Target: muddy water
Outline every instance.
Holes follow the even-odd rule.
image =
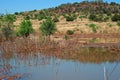
[[[26,56],[24,55],[20,55],[12,54],[8,56],[1,56],[0,59],[0,68],[5,69],[7,69],[3,72],[0,72],[7,75],[8,74],[12,75],[13,74],[22,74],[22,77],[17,80],[120,80],[120,62],[118,61],[111,61],[113,62],[105,61],[100,63],[88,62],[83,62],[75,60],[69,59],[70,60],[56,58],[54,57],[46,56],[39,53],[38,52],[38,56],[34,55],[31,54]]]

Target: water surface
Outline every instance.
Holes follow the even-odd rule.
[[[63,59],[47,56],[43,55],[39,53],[37,54],[40,54],[36,56],[32,55],[27,56],[23,55],[22,56],[18,55],[11,55],[4,57],[2,56],[0,59],[0,68],[7,68],[6,72],[3,73],[6,74],[11,74],[9,75],[16,74],[23,74],[27,75],[23,77],[18,80],[105,80],[106,77],[107,79],[108,80],[120,80],[120,62],[118,61],[111,61],[113,62],[108,61],[104,61],[99,63],[93,62],[84,62],[71,59]]]

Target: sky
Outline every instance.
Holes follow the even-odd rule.
[[[6,13],[23,12],[26,11],[35,10],[36,9],[37,10],[49,8],[55,7],[61,5],[59,4],[72,3],[76,2],[80,2],[83,0],[0,0],[0,14],[3,13],[5,14]],[[115,2],[120,4],[120,0],[104,0],[106,3],[106,1],[109,2]]]

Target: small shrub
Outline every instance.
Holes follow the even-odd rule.
[[[120,21],[119,22],[118,20],[117,25],[120,26]]]
[[[69,35],[75,34],[74,33],[74,31],[70,30],[67,30],[66,34]]]
[[[85,16],[79,16],[79,17],[81,20],[81,22],[84,17],[85,19]]]
[[[90,24],[89,26],[92,30],[95,34],[96,33],[98,28],[95,24]]]
[[[45,19],[45,17],[41,15],[38,15],[38,19],[39,21],[43,19]]]
[[[94,21],[96,19],[96,15],[92,14],[90,14],[89,17],[89,19]]]
[[[59,19],[55,16],[53,19],[54,22],[59,22]]]
[[[110,23],[106,24],[110,27],[114,26]]]
[[[14,32],[12,28],[8,26],[4,26],[2,29],[2,33],[3,35],[6,39],[7,40],[11,37],[12,37]]]
[[[39,30],[40,28],[41,33],[45,36],[49,36],[50,38],[50,35],[54,34],[57,30],[56,28],[56,24],[50,19],[46,19],[48,20],[42,22],[42,25],[41,23]]]
[[[17,15],[20,13],[16,12],[13,14]]]
[[[110,19],[107,15],[105,18],[104,16],[104,21],[108,21]]]
[[[65,40],[68,40],[69,38],[68,34],[67,36],[66,34],[64,37]]]
[[[23,19],[27,20],[30,20],[30,16],[27,16]]]
[[[66,19],[66,21],[74,21],[74,17],[70,16],[67,16]]]
[[[89,24],[90,29],[91,28],[96,26],[96,25],[92,23],[93,24]]]
[[[33,34],[34,30],[32,27],[32,23],[28,20],[24,20],[20,23],[20,27],[18,28],[20,28],[18,32],[18,35],[25,37],[28,37],[32,32]]]
[[[66,19],[66,21],[74,21],[77,17],[74,13],[73,15],[72,14],[66,15],[68,16],[64,15],[64,16]]]
[[[111,20],[114,21],[120,21],[120,15],[118,14],[114,14],[116,15],[112,16]]]

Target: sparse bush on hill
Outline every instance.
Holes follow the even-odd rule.
[[[20,28],[18,32],[18,35],[25,37],[28,37],[32,32],[33,34],[34,30],[32,27],[32,23],[28,20],[23,20],[20,24]]]
[[[110,19],[109,18],[109,17],[102,14],[97,14],[99,15],[95,14],[90,14],[89,17],[90,20],[98,22],[104,22]]]
[[[74,31],[72,30],[67,30],[66,34],[69,35],[75,34],[74,33]]]
[[[111,23],[106,24],[110,27],[112,27],[114,25]]]
[[[95,34],[97,32],[98,26],[96,26],[96,25],[92,23],[93,24],[89,24],[89,26],[92,30]]]
[[[53,19],[54,22],[59,22],[59,20],[57,16],[56,15]]]
[[[120,21],[119,22],[118,20],[117,25],[120,26]]]
[[[0,22],[0,26],[3,37],[5,37],[6,41],[7,40],[12,37],[14,32],[13,27],[13,22],[15,21],[16,17],[15,16],[10,14],[7,14],[2,17],[1,18]]]
[[[3,22],[8,23],[6,24],[11,24],[9,23],[13,24],[14,21],[15,23],[16,18],[17,17],[11,14],[6,14],[6,15],[2,17]]]
[[[56,26],[54,22],[55,21],[50,20],[52,19],[47,19],[45,22],[44,20],[40,26],[40,28],[39,28],[41,33],[45,36],[51,38],[49,37],[57,31]]]
[[[113,21],[120,21],[120,14],[114,14],[111,19]]]
[[[40,20],[45,19],[45,16],[39,15],[38,14],[38,18],[39,22]]]
[[[17,15],[20,13],[16,12],[13,14]]]
[[[84,15],[78,17],[81,19],[81,22],[83,18],[86,18],[86,16],[82,16]]]
[[[94,21],[96,19],[96,15],[94,14],[90,14],[89,17],[90,20]]]
[[[66,21],[74,21],[77,17],[77,15],[73,14],[69,14],[64,16],[66,19]]]
[[[30,16],[28,15],[29,16],[25,16],[24,19],[26,20],[30,20]]]
[[[14,33],[13,29],[9,26],[7,25],[5,25],[1,28],[2,34],[5,38],[7,40],[12,37]]]

